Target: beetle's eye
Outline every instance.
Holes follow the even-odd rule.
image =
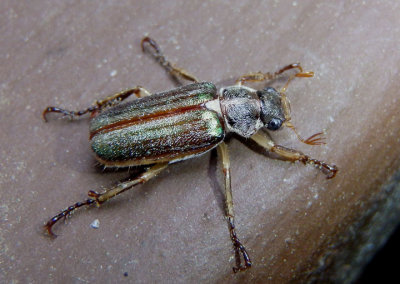
[[[269,122],[267,126],[268,129],[271,130],[277,130],[281,127],[283,122],[282,121],[281,119],[276,118],[272,118]]]

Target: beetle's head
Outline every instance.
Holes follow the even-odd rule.
[[[282,99],[283,97],[280,92],[275,89],[271,87],[264,88],[266,89],[257,91],[257,95],[260,100],[261,104],[261,110],[260,117],[265,127],[270,130],[276,130],[280,129],[287,119],[286,112],[290,113],[289,103],[287,99]]]
[[[313,145],[318,145],[325,144],[323,140],[322,133],[317,133],[313,135],[306,139],[303,139],[297,132],[295,126],[291,123],[290,108],[290,103],[284,92],[280,92],[275,89],[271,87],[267,87],[262,90],[257,91],[257,95],[261,102],[261,112],[260,117],[265,127],[269,130],[276,130],[280,129],[283,125],[293,130],[300,141],[306,144]]]

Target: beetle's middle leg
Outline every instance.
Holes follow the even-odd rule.
[[[81,116],[87,113],[95,113],[107,107],[112,106],[124,100],[133,94],[139,98],[151,95],[151,93],[144,88],[139,86],[131,89],[125,90],[105,98],[106,99],[95,101],[94,104],[86,109],[77,111],[71,111],[55,107],[50,106],[45,109],[42,114],[43,119],[47,122],[46,114],[53,112],[61,113],[65,116],[69,116],[69,117],[73,118],[77,116]]]
[[[55,237],[56,235],[52,231],[52,227],[61,219],[70,215],[74,211],[79,208],[84,206],[88,206],[95,203],[99,206],[99,205],[120,194],[130,189],[139,184],[145,183],[146,182],[157,175],[168,166],[168,163],[159,163],[154,165],[147,170],[142,173],[134,178],[123,182],[103,193],[97,193],[93,191],[88,191],[89,199],[82,202],[78,202],[70,206],[49,220],[44,227],[47,232],[50,236]]]
[[[222,159],[223,171],[225,179],[225,212],[229,228],[231,240],[235,251],[236,259],[236,267],[233,267],[233,271],[236,272],[245,270],[251,267],[252,264],[249,256],[245,248],[242,244],[237,236],[235,228],[234,219],[233,200],[231,186],[230,168],[230,164],[228,152],[226,144],[223,141],[218,147],[218,153]],[[244,260],[244,265],[241,264],[241,255]]]
[[[310,157],[306,155],[299,151],[281,146],[274,143],[272,139],[260,133],[260,131],[252,136],[250,138],[260,146],[268,151],[276,154],[282,159],[288,161],[294,162],[299,161],[303,163],[303,164],[307,164],[312,165],[321,170],[326,176],[328,180],[334,177],[338,171],[337,165],[331,165],[327,163]]]
[[[247,82],[260,82],[274,79],[278,76],[287,71],[292,69],[296,69],[299,71],[298,72],[291,76],[290,76],[288,81],[285,86],[283,91],[286,90],[287,86],[291,80],[295,77],[313,77],[314,73],[310,71],[306,72],[304,72],[302,66],[298,63],[293,63],[295,64],[290,64],[273,73],[267,72],[268,73],[256,72],[250,73],[243,75],[236,80],[236,85],[241,85]]]
[[[152,47],[153,51],[149,51],[151,54],[162,67],[173,77],[179,81],[179,78],[190,81],[195,82],[199,82],[197,78],[189,73],[189,72],[181,68],[179,68],[175,66],[170,62],[166,59],[157,43],[152,39],[149,37],[144,37],[141,42],[141,46],[144,53],[146,50],[145,44],[147,44]]]

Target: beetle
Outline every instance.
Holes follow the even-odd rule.
[[[77,208],[94,204],[100,205],[113,197],[153,178],[171,164],[201,155],[215,148],[221,157],[225,184],[225,213],[236,258],[236,267],[232,267],[234,272],[246,270],[252,265],[250,257],[237,235],[235,227],[229,156],[227,146],[224,141],[228,134],[232,133],[251,140],[266,150],[274,153],[281,159],[293,162],[298,161],[318,167],[329,179],[335,177],[338,167],[310,157],[301,152],[275,144],[261,129],[275,131],[285,126],[293,130],[301,142],[311,145],[325,144],[321,133],[317,133],[306,139],[302,139],[291,122],[289,101],[286,96],[286,91],[289,84],[294,77],[312,77],[314,72],[305,72],[299,63],[290,64],[273,73],[254,72],[243,75],[237,79],[235,85],[222,88],[218,91],[215,85],[209,82],[201,82],[185,70],[174,66],[166,59],[157,43],[149,37],[144,37],[141,43],[144,52],[149,52],[176,81],[187,80],[193,83],[164,92],[151,95],[149,91],[140,86],[120,92],[99,101],[86,109],[78,111],[71,111],[56,107],[48,106],[41,115],[46,122],[48,113],[59,113],[72,118],[91,113],[90,130],[90,144],[97,160],[106,167],[122,167],[145,166],[145,171],[102,193],[89,191],[87,200],[73,204],[49,220],[45,225],[45,229],[49,235],[55,237],[52,228],[59,220],[70,215]],[[283,73],[293,69],[297,72],[289,76],[287,82],[280,90],[270,87],[258,90],[243,85],[248,82],[261,82],[275,79]],[[119,103],[133,94],[139,98],[129,102]]]

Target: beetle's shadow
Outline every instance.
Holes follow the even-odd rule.
[[[223,186],[220,186],[224,183],[219,177],[217,173],[219,171],[223,172],[221,169],[222,165],[218,165],[218,157],[216,147],[211,151],[209,163],[208,175],[211,187],[218,205],[221,211],[225,214],[225,195]],[[237,139],[241,143],[251,150],[268,158],[277,160],[281,160],[285,161],[282,157],[274,153],[267,150],[259,145],[251,139],[247,139],[234,134],[228,137],[225,141],[227,144],[233,138]],[[262,131],[271,138],[268,132],[262,129],[258,131]]]
[[[131,178],[136,175],[138,175],[145,171],[145,169],[149,167],[149,165],[138,166],[124,167],[107,167],[98,162],[94,157],[92,160],[95,170],[96,173],[126,173],[126,175],[130,178]]]
[[[215,148],[211,151],[208,171],[209,181],[212,189],[219,208],[225,216],[225,196],[224,191],[218,178],[217,171],[219,170],[218,165],[218,157],[216,148]]]

